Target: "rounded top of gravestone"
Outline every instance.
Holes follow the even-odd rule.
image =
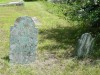
[[[23,25],[23,24],[27,26],[29,25],[30,26],[34,26],[35,28],[35,24],[31,17],[25,16],[21,17],[18,17],[16,20],[14,25],[17,27],[18,25]],[[19,23],[20,23],[21,24],[19,24]]]
[[[15,25],[11,27],[11,31],[14,32],[16,30],[20,31],[21,33],[24,29],[26,31],[30,30],[35,29],[37,29],[34,22],[32,18],[28,16],[21,16],[23,17],[18,17],[15,22],[14,24]],[[34,31],[35,31],[36,30],[34,30]]]

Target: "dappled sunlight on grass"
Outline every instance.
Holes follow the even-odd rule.
[[[60,27],[58,24],[58,27],[44,30],[40,30],[40,34],[44,36],[39,37],[40,39],[39,44],[40,42],[39,47],[41,50],[47,50],[53,52],[57,52],[58,55],[58,52],[62,50],[63,51],[65,52],[63,53],[60,55],[64,56],[62,55],[65,53],[65,57],[68,56],[66,57],[73,55],[73,52],[71,51],[75,50],[75,44],[77,44],[77,40],[78,40],[82,33],[83,33],[85,32],[80,32],[79,33],[80,29],[79,27],[71,26],[66,26],[66,27],[61,25]],[[50,41],[47,41],[48,40]]]

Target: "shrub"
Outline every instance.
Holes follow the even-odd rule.
[[[72,17],[73,15],[73,20],[79,20],[83,21],[83,25],[84,23],[84,22],[89,25],[91,25],[91,27],[99,27],[100,21],[100,10],[99,12],[100,8],[100,4],[99,0],[95,0],[97,1],[95,2],[91,0],[84,0],[83,2],[81,1],[76,0],[76,2],[74,2],[72,6],[74,6],[74,10],[72,10],[71,15],[69,12],[68,16],[70,14]],[[72,19],[72,18],[71,17],[71,19]]]
[[[95,38],[96,39],[95,44],[95,49],[92,55],[96,57],[100,57],[100,48],[99,50],[100,46],[100,42],[99,44],[100,38],[97,37],[100,37],[100,24],[99,26],[100,22],[100,1],[98,0],[65,0],[64,2],[58,3],[46,3],[48,4],[44,3],[47,5],[47,9],[50,13],[55,14],[60,17],[62,17],[66,19],[67,18],[71,21],[75,21],[72,23],[76,22],[74,23],[79,24],[77,26],[81,27],[80,32],[84,32],[82,31],[87,32],[92,33],[92,34]],[[79,32],[78,30],[77,32]],[[77,36],[77,33],[76,34]]]

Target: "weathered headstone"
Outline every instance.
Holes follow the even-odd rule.
[[[10,34],[10,62],[12,63],[27,64],[32,62],[35,61],[35,57],[36,53],[35,55],[37,46],[37,40],[38,30],[35,26],[35,24],[31,17],[30,17],[24,16],[26,17],[21,17],[17,18],[13,27],[11,27]]]
[[[86,57],[90,52],[93,48],[94,38],[93,39],[90,33],[85,33],[85,35],[84,33],[78,41],[77,55],[79,57]]]

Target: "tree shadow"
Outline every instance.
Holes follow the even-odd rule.
[[[74,51],[77,44],[77,42],[81,35],[87,31],[81,27],[74,26],[70,27],[61,27],[57,26],[59,27],[45,30],[40,30],[40,35],[45,35],[41,37],[43,38],[42,39],[40,38],[41,41],[39,42],[43,43],[45,39],[52,40],[56,41],[57,43],[58,44],[53,44],[45,45],[40,48],[41,49],[49,50],[51,52],[58,52],[60,50],[64,50],[64,52],[63,57],[72,56],[74,56],[72,55],[76,52]]]

